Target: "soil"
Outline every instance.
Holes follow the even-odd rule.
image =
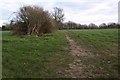
[[[85,65],[83,65],[80,59],[80,56],[86,56],[89,54],[86,54],[86,51],[76,44],[76,43],[73,39],[69,37],[67,33],[65,34],[67,41],[68,39],[69,44],[69,48],[71,55],[72,53],[73,59],[74,57],[73,63],[69,64],[69,68],[64,71],[68,74],[64,76],[67,76],[65,77],[78,78],[86,78],[84,75],[83,67],[85,67]]]

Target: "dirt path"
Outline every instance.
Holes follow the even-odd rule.
[[[80,56],[85,56],[86,55],[85,50],[84,50],[79,46],[77,45],[75,41],[71,38],[69,37],[67,33],[65,33],[66,39],[68,40],[69,44],[69,48],[70,52],[74,58],[74,59],[73,63],[69,64],[69,68],[66,70],[64,71],[66,71],[68,75],[66,75],[66,77],[79,78],[85,78],[83,71],[84,73],[83,68],[84,67],[86,67],[81,63]]]

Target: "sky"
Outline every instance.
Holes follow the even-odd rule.
[[[118,4],[119,0],[0,0],[0,26],[5,23],[9,22],[12,18],[14,18],[16,14],[11,14],[14,12],[18,12],[20,7],[27,5],[36,5],[42,7],[47,10],[52,11],[54,7],[58,7],[63,9],[64,10],[65,18],[64,22],[71,21],[82,24],[87,24],[87,25],[91,23],[94,23],[98,25],[102,23],[108,23],[113,22],[117,23],[118,21]]]

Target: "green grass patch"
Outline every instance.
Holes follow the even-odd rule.
[[[89,77],[95,77],[99,78],[97,77],[110,78],[114,78],[118,77],[118,65],[119,67],[118,60],[118,29],[94,29],[92,30],[69,30],[67,31],[68,33],[77,43],[79,45],[91,53],[94,57],[90,57],[89,55],[87,56],[82,57],[82,55],[80,58],[83,64],[87,66],[84,68],[85,72],[84,76],[85,75]]]
[[[112,53],[116,53],[116,52],[118,49],[118,30],[116,29],[102,29],[98,30],[100,29],[97,29],[93,30],[71,30],[67,32],[69,33],[71,37],[75,38],[77,43],[81,45],[83,47],[97,53],[97,52],[100,53],[108,52]]]
[[[43,35],[44,36],[37,37],[33,35],[34,36],[21,36],[21,37],[13,35],[12,32],[8,31],[3,31],[2,42],[2,53],[3,65],[3,69],[2,74],[3,78],[31,78],[50,77],[65,77],[66,72],[65,74],[64,70],[68,68],[68,64],[72,63],[73,59],[73,58],[69,52],[68,47],[69,45],[65,37],[64,32],[67,32],[77,43],[79,45],[91,53],[94,57],[88,56],[90,55],[85,56],[81,56],[80,59],[85,66],[83,70],[86,77],[99,78],[117,78],[118,76],[118,66],[120,66],[118,63],[118,30],[116,29],[95,29],[91,30],[89,29],[87,30],[65,30]]]
[[[32,78],[49,77],[63,77],[64,75],[64,73],[58,74],[59,71],[61,71],[65,70],[68,66],[68,64],[72,62],[72,57],[69,53],[69,50],[67,49],[68,45],[68,43],[66,40],[65,35],[64,37],[64,32],[60,31],[49,34],[45,34],[45,35],[38,37],[34,36],[25,36],[19,37],[12,34],[12,32],[8,31],[4,31],[2,35],[3,39],[2,40],[2,48],[3,52],[2,53],[3,65],[2,74],[3,78]]]

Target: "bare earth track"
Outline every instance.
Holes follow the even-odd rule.
[[[69,68],[66,70],[65,71],[69,74],[64,76],[67,76],[65,77],[78,78],[86,78],[83,68],[84,67],[86,66],[84,65],[83,65],[80,59],[80,56],[86,56],[89,54],[87,53],[86,52],[86,51],[76,44],[76,43],[73,39],[69,37],[67,33],[65,33],[66,39],[68,40],[69,44],[69,48],[70,52],[74,58],[74,59],[73,63],[69,64]]]

